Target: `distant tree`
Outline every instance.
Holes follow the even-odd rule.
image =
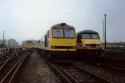
[[[2,44],[0,44],[0,48],[2,48]]]
[[[40,43],[40,40],[38,40],[38,43]]]

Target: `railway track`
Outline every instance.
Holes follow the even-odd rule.
[[[15,54],[13,53],[11,54],[7,53],[6,54],[0,57],[0,65],[1,67],[3,63]]]
[[[81,69],[72,64],[66,64],[68,63],[63,64],[53,63],[49,63],[49,65],[56,74],[58,76],[61,78],[63,83],[65,82],[66,83],[110,83],[108,81],[101,78],[95,75],[94,75],[87,71]]]
[[[101,58],[99,58],[98,61],[99,65],[100,65],[113,69],[120,71],[118,70],[123,71],[125,72],[125,62],[121,61],[112,60]]]
[[[14,79],[17,72],[26,58],[27,58],[29,54],[28,53],[26,54],[21,55],[19,54],[13,55],[6,60],[0,67],[0,83],[12,83]]]

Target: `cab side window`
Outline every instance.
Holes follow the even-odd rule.
[[[47,33],[47,37],[50,38],[49,30]]]

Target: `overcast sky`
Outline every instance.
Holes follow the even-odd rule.
[[[51,26],[57,23],[64,22],[75,27],[76,29],[76,31],[78,31],[86,29],[91,29],[96,31],[99,32],[101,37],[102,37],[102,31],[103,29],[102,22],[104,18],[104,15],[106,12],[107,16],[107,41],[111,42],[116,41],[125,41],[125,0],[0,0],[0,40],[2,37],[2,33],[3,29],[5,32],[5,36],[7,39],[10,38],[8,37],[17,39],[19,41],[30,39],[40,39]]]

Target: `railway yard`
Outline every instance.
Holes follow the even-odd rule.
[[[68,60],[63,60],[51,61],[47,60],[41,56],[40,52],[37,52],[40,50],[34,49],[32,51],[30,50],[24,50],[6,51],[3,56],[2,54],[0,57],[0,83],[125,83],[125,63],[123,59],[124,58],[117,60],[119,59],[115,55],[114,60],[112,56],[110,57],[109,57],[108,53],[104,55],[100,55],[95,61],[75,60],[76,59]]]
[[[53,25],[49,30],[48,30],[43,39],[45,40],[41,40],[36,44],[32,41],[27,41],[23,43],[21,47],[5,48],[1,49],[0,56],[0,83],[125,83],[125,49],[123,48],[104,48],[104,47],[102,43],[98,32],[91,30],[83,30],[77,33],[75,31],[75,27],[72,26],[65,23],[61,23]]]
[[[51,0],[53,1],[48,0],[0,0],[0,28],[1,32],[0,39],[0,83],[125,83],[125,27],[125,9],[124,11],[125,5],[125,0],[110,0],[108,1],[102,0]]]

